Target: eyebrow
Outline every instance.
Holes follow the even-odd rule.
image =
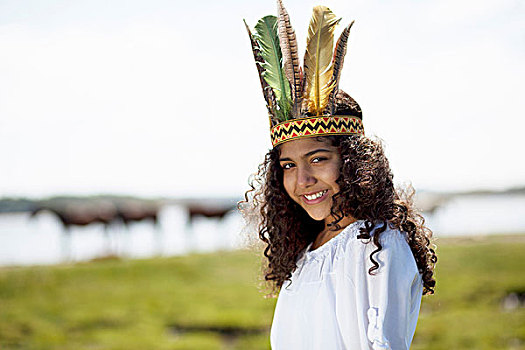
[[[326,149],[316,149],[314,150],[309,152],[304,155],[303,157],[308,157],[317,153],[323,152],[327,152],[329,153],[333,151]],[[289,158],[280,158],[279,160],[280,162],[287,161],[293,161]]]

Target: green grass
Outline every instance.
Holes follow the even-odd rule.
[[[525,309],[522,307],[512,311],[503,310],[502,299],[511,292],[525,292],[525,235],[521,236],[496,236],[474,239],[448,239],[438,243],[438,264],[436,275],[438,285],[434,296],[424,298],[414,342],[412,349],[525,349]]]
[[[44,267],[0,268],[0,349],[238,349],[269,349],[268,333],[250,333],[239,336],[209,331],[205,327],[268,330],[276,299],[266,299],[258,287],[259,257],[254,253],[241,251],[172,258],[140,260],[109,260],[81,264]],[[437,272],[438,287],[435,296],[425,297],[412,349],[523,349],[525,341],[525,310],[521,308],[506,312],[501,306],[502,299],[511,291],[525,291],[524,269],[525,236],[491,237],[479,240],[443,240],[438,243],[439,262]],[[194,329],[181,333],[174,327]]]

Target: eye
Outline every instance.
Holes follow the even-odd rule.
[[[322,157],[316,157],[312,159],[311,162],[314,163],[318,163],[327,159],[328,158]]]
[[[295,165],[292,163],[285,163],[281,165],[282,169],[286,170],[287,169],[293,168]]]

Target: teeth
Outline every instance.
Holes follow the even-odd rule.
[[[304,195],[304,197],[308,200],[314,200],[323,196],[327,191],[328,190],[326,190],[310,195]]]

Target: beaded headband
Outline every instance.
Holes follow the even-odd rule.
[[[284,142],[300,138],[331,135],[364,134],[361,109],[355,100],[339,88],[339,82],[350,31],[353,21],[342,32],[334,48],[334,32],[336,25],[340,22],[329,8],[322,6],[314,7],[308,31],[306,51],[304,57],[304,69],[300,66],[295,33],[291,25],[289,16],[281,0],[277,0],[278,16],[265,16],[257,22],[253,35],[245,21],[245,23],[250,39],[253,53],[269,115],[271,140],[274,147]]]

